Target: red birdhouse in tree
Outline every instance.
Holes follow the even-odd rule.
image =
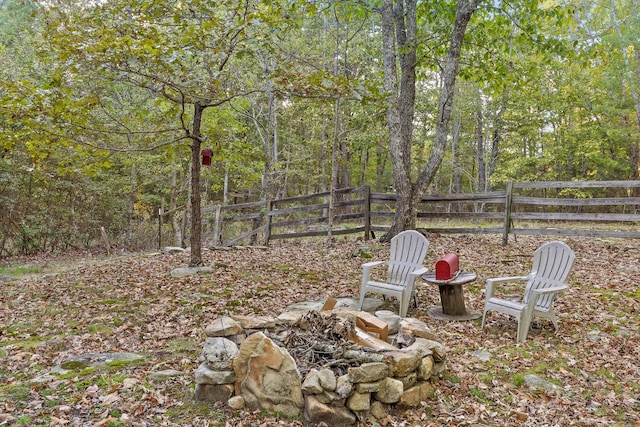
[[[213,154],[213,150],[209,148],[206,148],[201,151],[202,159],[202,165],[207,166],[211,166],[211,163]]]

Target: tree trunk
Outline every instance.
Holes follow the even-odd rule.
[[[394,0],[383,0],[382,16],[384,84],[387,95],[387,122],[389,134],[394,185],[397,193],[396,211],[393,223],[389,231],[381,240],[388,241],[396,234],[406,229],[415,228],[418,204],[431,183],[444,157],[454,96],[454,90],[462,45],[468,22],[481,0],[458,0],[456,18],[443,75],[443,86],[439,103],[434,148],[428,161],[414,185],[411,179],[411,152],[415,99],[415,69],[417,64],[416,47],[416,0],[408,0],[394,4]],[[398,72],[396,64],[396,52],[399,52],[401,80],[398,85]]]
[[[460,154],[460,132],[461,124],[460,117],[456,116],[454,119],[452,146],[452,158],[453,180],[453,193],[462,193],[461,175]],[[456,212],[461,212],[463,204],[459,202],[456,205]]]
[[[478,103],[478,110],[476,111],[477,129],[476,133],[477,137],[477,191],[482,192],[486,191],[486,184],[485,180],[486,176],[484,152],[483,123],[483,117],[482,106],[479,98]]]
[[[205,108],[197,102],[194,105],[193,129],[190,136],[192,141],[191,148],[192,153],[191,160],[191,218],[192,216],[190,241],[191,251],[190,266],[194,267],[203,265],[202,256],[202,230],[200,182],[200,173],[201,167],[200,162],[201,140],[201,134],[200,132],[203,112]]]
[[[459,0],[457,4],[456,20],[452,35],[443,76],[443,86],[439,103],[439,113],[438,120],[436,124],[436,131],[434,147],[430,158],[418,178],[416,186],[420,194],[424,193],[428,188],[434,177],[444,156],[453,104],[455,85],[459,64],[459,60],[462,46],[468,22],[478,6],[481,0]]]
[[[416,21],[416,0],[406,0],[406,11],[401,1],[394,5],[394,0],[384,0],[382,11],[384,85],[387,94],[387,122],[390,141],[390,150],[392,165],[394,186],[397,194],[396,209],[393,223],[390,230],[381,240],[388,241],[394,236],[405,229],[415,228],[415,220],[414,193],[410,175],[411,161],[412,124],[414,115],[416,51],[415,39]],[[398,72],[396,64],[396,48],[400,55],[401,81],[398,83]]]
[[[329,201],[328,220],[327,247],[332,247],[332,234],[335,200],[336,202],[336,187],[338,183],[338,157],[337,153],[338,149],[338,142],[340,126],[340,100],[339,98],[335,100],[334,119],[334,134],[332,143],[331,160],[331,170],[330,193]]]
[[[129,221],[127,237],[126,246],[131,247],[133,240],[134,232],[133,232],[135,209],[135,205],[137,198],[137,192],[138,188],[137,181],[137,171],[135,163],[131,164],[130,178],[131,190],[129,194],[128,213],[128,217]],[[135,250],[140,249],[136,247]]]
[[[491,155],[489,164],[487,191],[492,191],[492,186],[490,180],[496,169],[497,160],[499,155],[499,149],[503,128],[503,117],[507,107],[509,91],[505,89],[500,107],[496,115],[494,122],[494,127],[491,146]]]
[[[177,166],[175,160],[172,163],[171,188],[170,193],[170,204],[169,208],[171,212],[169,215],[169,219],[173,230],[174,242],[174,246],[179,247],[183,247],[183,238],[182,229],[179,222],[178,217],[178,212],[176,211],[177,205],[177,197],[178,193],[177,184]]]

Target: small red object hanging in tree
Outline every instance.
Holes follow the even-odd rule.
[[[202,159],[202,165],[207,166],[211,166],[211,163],[213,154],[213,150],[209,148],[206,148],[201,151]]]

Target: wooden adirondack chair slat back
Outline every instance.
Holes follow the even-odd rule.
[[[544,289],[564,285],[573,265],[575,255],[568,245],[559,241],[553,241],[540,247],[535,253],[530,278],[526,286],[523,301],[526,305],[530,298],[533,290]],[[553,293],[552,294],[544,295],[539,298],[536,305],[536,309],[541,310],[548,310],[557,294]]]
[[[390,257],[388,262],[387,283],[403,286],[407,284],[407,276],[421,266],[427,254],[429,243],[427,239],[421,234],[415,230],[411,230],[397,235],[391,240]]]

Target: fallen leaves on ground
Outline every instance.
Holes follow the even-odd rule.
[[[277,315],[292,303],[358,294],[362,263],[372,260],[352,255],[368,253],[375,259],[386,259],[388,245],[343,238],[329,248],[322,241],[277,241],[267,249],[255,248],[204,251],[204,259],[213,269],[213,273],[172,279],[170,270],[188,265],[190,255],[161,253],[128,255],[106,259],[96,257],[65,261],[66,271],[49,273],[56,264],[53,258],[41,257],[28,262],[44,266],[45,273],[0,284],[0,425],[119,426],[258,426],[303,425],[262,411],[233,411],[221,405],[193,402],[193,374],[202,345],[206,325],[221,314]],[[422,283],[417,287],[419,306],[410,308],[409,315],[425,321],[448,349],[447,370],[438,382],[436,396],[419,408],[395,411],[380,424],[390,426],[429,425],[433,426],[494,425],[512,426],[561,425],[596,426],[605,425],[640,426],[640,290],[640,241],[573,238],[565,240],[578,255],[570,280],[571,288],[555,302],[561,325],[557,334],[547,321],[536,321],[525,343],[515,343],[515,321],[505,315],[490,313],[485,330],[479,330],[480,321],[449,322],[428,318],[427,309],[439,303],[438,288]],[[519,236],[502,247],[500,236],[453,236],[429,235],[430,247],[425,266],[431,266],[447,252],[459,253],[461,268],[478,273],[478,279],[464,288],[468,309],[482,310],[485,278],[527,274],[533,252],[548,238]],[[32,381],[73,356],[119,351],[145,354],[145,361],[93,370],[88,369],[39,382]],[[529,389],[522,378],[532,373],[561,387],[560,392],[546,392]],[[183,374],[163,380],[151,379],[150,374],[172,368]],[[481,349],[490,353],[489,361],[482,361],[471,354]],[[361,426],[375,425],[373,421],[362,420]]]

